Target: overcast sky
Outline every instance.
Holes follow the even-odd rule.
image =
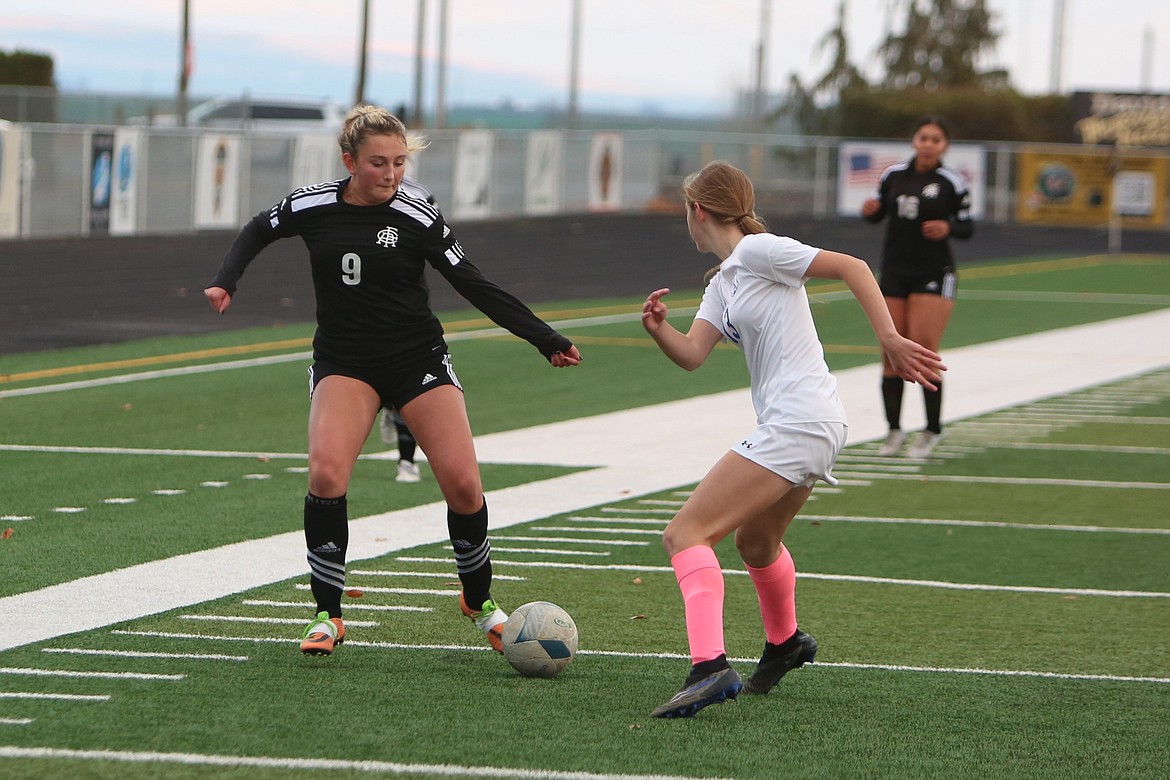
[[[582,109],[655,110],[674,113],[727,113],[737,91],[753,88],[763,0],[582,0],[580,103]],[[361,0],[190,0],[195,69],[188,89],[195,95],[254,93],[330,97],[348,105],[355,95]],[[0,0],[0,49],[45,52],[55,57],[57,86],[70,90],[173,94],[177,88],[182,0],[34,0]],[[568,105],[571,0],[448,0],[448,104],[495,104],[509,99],[522,105]],[[1066,0],[1064,45],[1059,87],[1062,92],[1092,89],[1170,93],[1170,14],[1165,0]],[[838,0],[770,0],[771,20],[766,37],[766,86],[780,92],[793,72],[809,85],[828,69],[828,53],[817,47],[836,19]],[[1006,67],[1016,88],[1031,95],[1051,91],[1053,26],[1057,0],[988,0],[1002,34],[995,53],[985,64]],[[371,0],[370,51],[365,93],[368,100],[390,105],[411,101],[414,91],[414,57],[419,0]],[[847,26],[851,57],[870,77],[876,74],[874,51],[887,30],[885,11],[891,0],[849,0]],[[432,111],[436,84],[439,0],[426,0],[425,104]]]

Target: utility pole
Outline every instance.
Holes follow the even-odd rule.
[[[438,66],[434,128],[441,130],[446,128],[446,103],[447,51],[448,0],[440,0],[439,7],[439,35]]]
[[[572,4],[569,89],[569,98],[567,116],[567,124],[570,129],[576,129],[579,123],[579,91],[580,69],[580,49],[582,0],[572,0]]]
[[[765,114],[766,92],[766,60],[767,42],[769,35],[771,11],[771,0],[761,0],[759,40],[757,50],[756,62],[755,95],[753,111],[755,123],[761,123]]]
[[[182,11],[180,58],[180,69],[176,110],[177,119],[179,127],[186,127],[187,123],[188,95],[188,85],[192,62],[190,46],[190,0],[184,0]]]
[[[417,0],[417,22],[413,106],[413,120],[411,124],[417,128],[425,127],[423,103],[424,69],[425,63],[424,51],[425,45],[425,10],[426,0]]]
[[[1055,0],[1050,75],[1050,93],[1054,95],[1059,94],[1062,88],[1062,69],[1065,7],[1065,0]]]
[[[1139,81],[1140,91],[1144,93],[1151,91],[1152,87],[1153,62],[1155,33],[1152,25],[1148,24],[1143,29],[1140,79]]]
[[[358,72],[355,93],[354,105],[360,105],[365,102],[364,96],[367,68],[368,38],[370,5],[369,0],[363,0],[362,7]]]

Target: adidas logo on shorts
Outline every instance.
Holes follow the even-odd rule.
[[[427,373],[423,378],[421,384],[424,385],[431,383],[437,379],[433,374]]]

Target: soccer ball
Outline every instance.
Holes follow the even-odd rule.
[[[502,630],[503,653],[508,662],[521,674],[528,677],[554,677],[572,662],[578,646],[578,633],[574,621],[564,609],[550,602],[540,601],[524,604],[513,611]]]

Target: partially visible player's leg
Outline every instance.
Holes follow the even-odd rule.
[[[456,385],[443,385],[428,391],[404,404],[400,411],[421,448],[426,452],[430,468],[448,504],[448,528],[454,551],[458,575],[463,586],[461,609],[487,637],[494,650],[502,651],[501,632],[508,615],[491,598],[492,572],[488,535],[488,514],[462,391]]]
[[[792,485],[774,473],[735,452],[727,452],[716,464],[695,490],[666,529],[663,540],[683,598],[692,668],[683,686],[671,700],[652,711],[652,717],[690,717],[708,705],[735,699],[742,687],[742,681],[726,659],[723,630],[724,580],[720,565],[713,548],[718,541],[773,505]]]
[[[783,535],[810,495],[813,488],[796,485],[770,510],[746,523],[736,533],[736,544],[756,591],[765,632],[765,646],[756,668],[744,685],[749,693],[764,694],[771,690],[787,672],[813,660],[816,650],[816,641],[797,627],[795,594],[796,584],[796,569],[790,553],[782,543]]]
[[[310,573],[310,586],[316,602],[316,615],[303,634],[302,651],[308,654],[331,654],[335,645],[343,642],[345,633],[341,618],[341,601],[345,580],[345,565],[348,542],[347,489],[353,466],[372,425],[380,403],[376,392],[365,382],[348,376],[330,375],[319,378],[313,390],[309,419],[309,487],[304,504],[304,529]]]
[[[878,454],[882,456],[891,456],[897,454],[905,441],[906,435],[901,429],[900,422],[905,382],[895,371],[887,356],[883,352],[882,361],[881,395],[889,430],[887,436],[879,446]],[[905,297],[893,297],[886,295],[885,301],[898,333],[906,334],[907,301]]]
[[[954,300],[943,295],[924,293],[915,293],[910,296],[908,304],[907,337],[932,350],[939,352],[944,333],[954,308]],[[923,458],[929,455],[942,436],[941,410],[942,406],[942,382],[938,381],[936,390],[923,389],[926,426],[908,450],[907,455],[911,457]]]
[[[395,481],[407,483],[417,483],[421,481],[421,473],[418,465],[415,461],[417,442],[405,421],[394,407],[387,406],[383,411],[380,423],[380,437],[384,444],[397,446],[399,457]]]

